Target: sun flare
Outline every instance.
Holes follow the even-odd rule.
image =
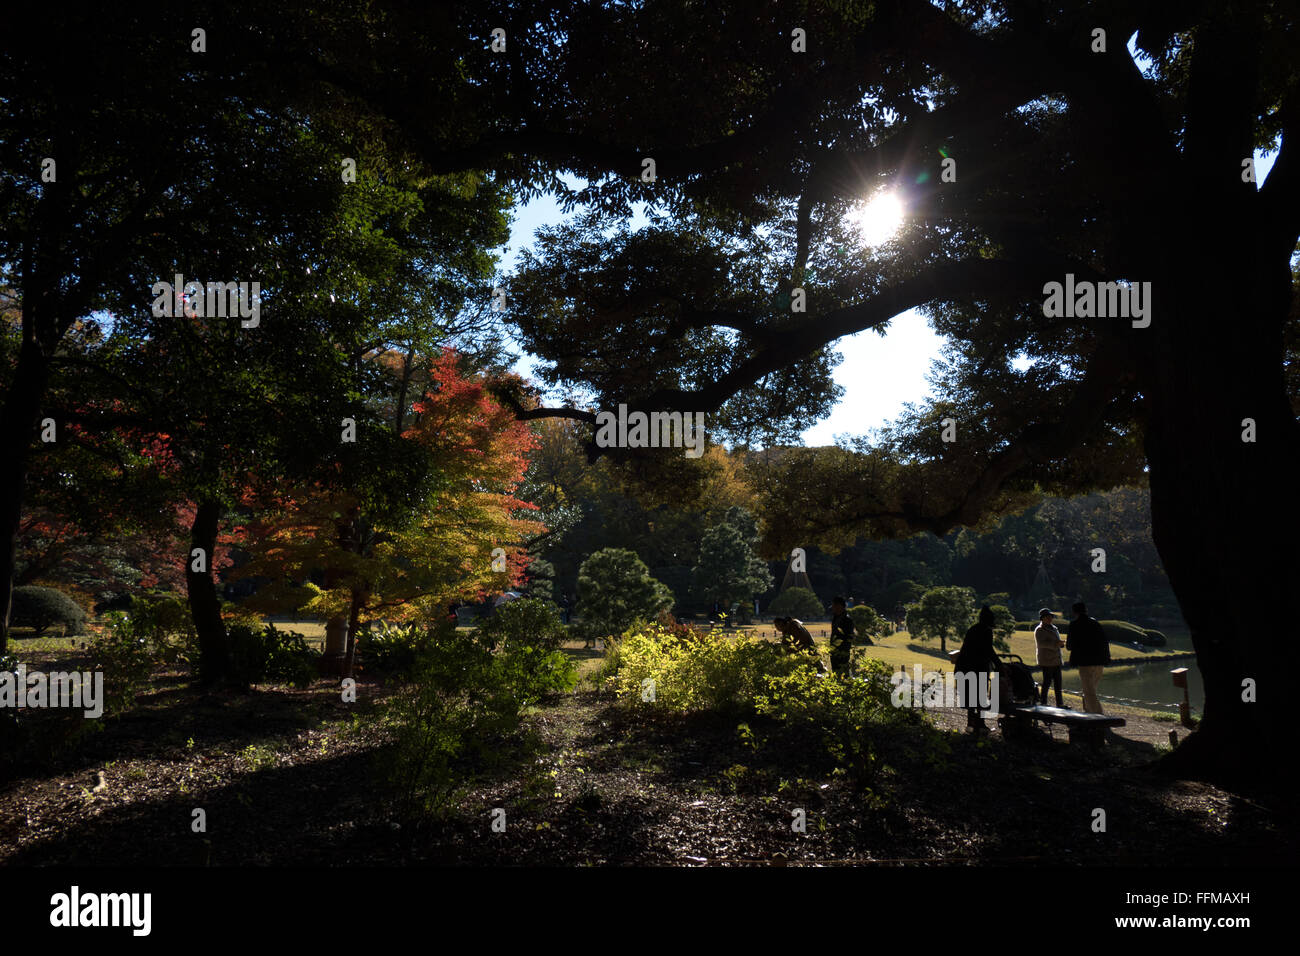
[[[859,205],[850,215],[864,244],[871,246],[879,245],[893,237],[902,225],[904,214],[903,204],[895,192],[882,192],[869,201]]]

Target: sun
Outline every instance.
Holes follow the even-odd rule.
[[[895,192],[888,191],[879,194],[869,201],[858,205],[850,214],[851,221],[856,228],[864,244],[870,246],[882,244],[894,236],[902,225],[904,214],[904,207],[901,200]]]

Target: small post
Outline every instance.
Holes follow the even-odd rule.
[[[1169,737],[1170,745],[1171,749],[1176,748],[1178,742],[1178,738],[1176,730],[1171,729],[1169,733]]]
[[[1181,687],[1184,691],[1183,699],[1180,703],[1179,707],[1180,721],[1184,727],[1192,729],[1193,725],[1191,721],[1189,694],[1187,678],[1188,669],[1184,667],[1171,670],[1171,675],[1175,687]]]

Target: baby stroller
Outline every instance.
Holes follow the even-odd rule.
[[[1024,663],[1022,658],[1013,654],[1000,655],[1001,666],[999,672],[999,692],[1000,702],[1004,708],[1014,705],[1034,706],[1038,701],[1038,688],[1031,670]]]

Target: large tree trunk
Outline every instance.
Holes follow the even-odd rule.
[[[32,443],[38,424],[41,403],[49,378],[48,362],[34,341],[25,334],[12,382],[0,411],[0,656],[7,652],[16,556],[16,540],[22,512],[27,467]]]
[[[1170,280],[1158,283],[1151,328],[1152,341],[1141,383],[1150,408],[1145,438],[1150,480],[1153,537],[1190,630],[1205,688],[1205,710],[1199,729],[1161,764],[1179,776],[1229,783],[1285,784],[1297,775],[1284,743],[1292,688],[1285,654],[1295,615],[1288,602],[1300,573],[1300,504],[1296,499],[1293,467],[1300,458],[1300,434],[1284,388],[1282,323],[1291,297],[1291,277],[1285,263],[1252,248],[1247,238],[1225,231],[1217,245],[1203,244]],[[1254,420],[1256,441],[1243,441],[1244,418]]]
[[[218,502],[206,500],[199,503],[191,528],[191,551],[187,557],[186,572],[187,593],[193,621],[200,645],[199,684],[208,688],[232,682],[229,640],[220,612],[220,603],[213,574],[214,553],[222,508]],[[194,569],[194,549],[203,549],[205,571],[201,572]]]

